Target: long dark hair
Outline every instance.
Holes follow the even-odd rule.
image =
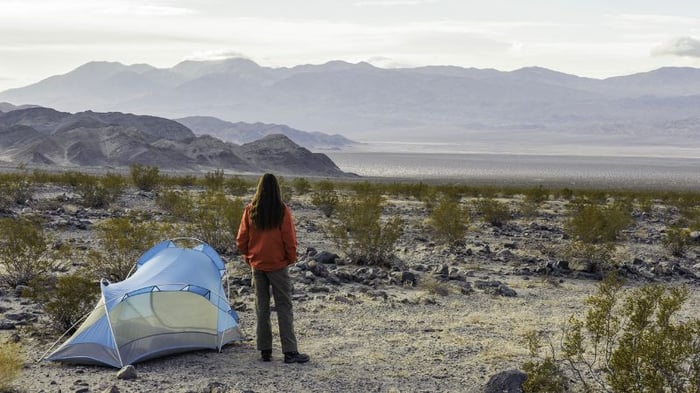
[[[284,218],[285,206],[282,200],[280,188],[276,177],[272,174],[266,173],[258,181],[256,192],[252,200],[251,205],[250,215],[252,223],[257,229],[266,230],[280,227]]]

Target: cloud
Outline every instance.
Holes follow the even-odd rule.
[[[688,57],[696,57],[700,58],[700,41],[691,37],[685,36],[687,37],[676,37],[652,49],[652,55],[658,56],[665,55]]]
[[[231,58],[240,58],[251,59],[240,52],[229,50],[211,50],[209,51],[204,51],[196,52],[186,57],[186,60],[203,61],[219,60],[223,60]]]
[[[362,0],[354,3],[354,6],[361,7],[383,7],[406,6],[411,6],[429,4],[437,2],[437,0],[373,0]]]

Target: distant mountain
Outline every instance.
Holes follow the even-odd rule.
[[[34,107],[34,105],[28,105],[16,106],[12,104],[5,102],[0,102],[0,112],[8,112],[19,109],[24,109],[32,107]]]
[[[257,123],[252,124],[243,122],[232,123],[214,117],[202,116],[193,116],[174,120],[190,128],[196,135],[210,135],[226,141],[241,144],[252,142],[272,134],[282,134],[301,146],[311,149],[337,149],[357,143],[339,135],[330,135],[319,132],[307,132],[294,129],[285,125]]]
[[[291,175],[324,176],[347,176],[325,155],[311,152],[299,146],[283,135],[271,135],[252,143],[241,145],[225,142],[211,136],[197,136],[187,127],[175,121],[158,117],[137,115],[114,112],[102,113],[89,111],[72,114],[40,106],[0,113],[0,161],[7,162],[70,167],[79,166],[102,167],[125,167],[135,163],[157,166],[166,169],[190,170],[227,169],[240,172],[257,173],[268,171]]]
[[[530,67],[508,72],[494,70],[443,66],[391,69],[378,68],[366,63],[354,64],[336,61],[320,65],[303,65],[290,68],[268,68],[245,59],[228,59],[217,61],[187,61],[168,69],[159,69],[150,66],[100,62],[88,63],[64,75],[55,76],[26,87],[0,92],[0,99],[17,104],[36,104],[74,111],[89,107],[93,110],[144,113],[170,118],[209,116],[232,122],[286,124],[295,129],[340,133],[354,140],[441,141],[468,143],[476,135],[497,135],[504,142],[536,139],[547,144],[560,135],[574,135],[576,140],[593,139],[602,134],[628,136],[637,144],[649,135],[664,135],[672,129],[676,143],[698,143],[700,131],[695,125],[700,119],[700,68],[663,68],[648,72],[604,79],[584,78],[537,67]]]

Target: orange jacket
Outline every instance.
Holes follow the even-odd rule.
[[[259,230],[252,225],[250,214],[251,205],[249,204],[245,209],[239,228],[236,240],[238,250],[253,269],[261,271],[276,271],[282,269],[295,262],[297,257],[297,239],[291,210],[286,205],[281,227],[263,231]]]

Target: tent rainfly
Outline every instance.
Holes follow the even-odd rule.
[[[237,314],[231,307],[221,282],[226,269],[222,259],[209,245],[203,243],[193,248],[179,248],[170,239],[158,244],[143,254],[136,264],[136,272],[122,282],[111,283],[103,279],[101,285],[101,298],[95,308],[78,329],[68,340],[48,356],[48,360],[85,364],[96,364],[120,367],[161,356],[193,350],[206,349],[221,350],[222,346],[233,341],[244,339],[239,327]]]

